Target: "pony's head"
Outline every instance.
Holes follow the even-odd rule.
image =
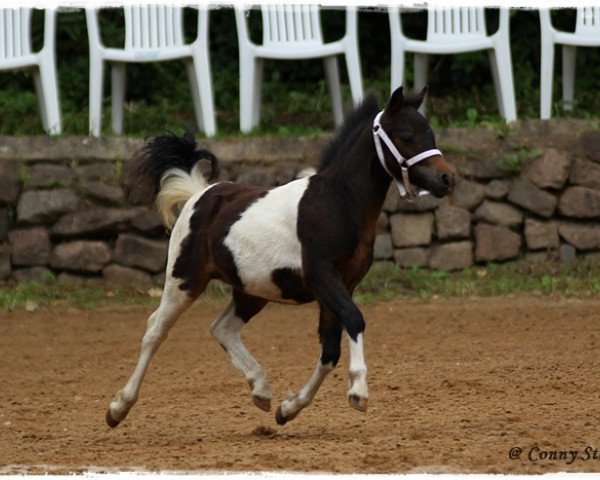
[[[404,96],[402,87],[398,87],[392,94],[388,103],[385,108],[375,119],[373,125],[374,139],[379,159],[385,170],[391,175],[398,185],[401,193],[412,193],[411,184],[423,191],[427,191],[439,198],[451,193],[455,184],[455,176],[454,169],[447,164],[441,152],[437,150],[434,135],[427,121],[417,110],[420,106],[427,91],[426,87],[418,93],[412,95]]]

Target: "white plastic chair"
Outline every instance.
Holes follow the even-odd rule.
[[[516,120],[516,109],[509,37],[509,12],[506,8],[499,9],[499,28],[494,34],[488,35],[485,22],[485,13],[483,7],[428,7],[427,40],[416,40],[405,36],[402,30],[399,7],[389,7],[389,15],[391,38],[391,91],[404,83],[405,53],[414,52],[414,83],[416,88],[422,88],[426,84],[428,65],[428,55],[433,54],[441,55],[462,53],[483,50],[488,50],[490,63],[500,115],[508,122]]]
[[[240,77],[240,131],[247,132],[258,126],[260,119],[262,73],[264,59],[289,60],[323,58],[335,124],[339,126],[343,120],[341,93],[337,56],[344,53],[353,100],[356,104],[361,100],[363,93],[357,34],[357,16],[355,7],[347,7],[346,12],[346,34],[339,40],[325,43],[322,34],[320,18],[320,8],[316,5],[261,5],[263,41],[262,45],[255,44],[251,39],[246,20],[247,8],[236,5],[235,11],[239,45]]]
[[[32,52],[31,43],[31,18],[32,8],[1,8],[0,13],[0,71],[34,67],[34,83],[38,99],[41,117],[44,130],[50,134],[60,134],[62,130],[60,111],[55,58],[55,9],[45,9],[43,48],[37,52]]]
[[[573,109],[575,71],[576,61],[576,46],[595,47],[600,47],[600,7],[577,7],[575,32],[558,31],[552,24],[550,13],[550,9],[540,9],[541,39],[541,54],[540,115],[541,119],[549,119],[551,115],[555,44],[562,44],[562,80],[563,108],[568,111]]]
[[[194,104],[197,124],[210,137],[216,133],[213,96],[208,47],[208,10],[198,9],[198,33],[196,39],[190,44],[185,44],[183,32],[183,14],[182,7],[159,5],[135,6],[123,6],[125,15],[125,44],[123,48],[110,48],[103,45],[100,32],[97,8],[86,7],[86,14],[90,51],[90,78],[89,89],[90,103],[89,130],[92,135],[100,136],[101,128],[103,85],[103,68],[105,60],[112,63],[111,77],[112,97],[112,129],[114,133],[121,134],[123,130],[123,110],[124,106],[126,63],[145,63],[181,59],[185,59]]]

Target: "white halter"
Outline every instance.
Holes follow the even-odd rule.
[[[409,159],[405,159],[400,153],[382,127],[380,123],[381,116],[383,115],[384,111],[378,113],[373,122],[373,133],[375,145],[378,157],[381,164],[387,173],[395,180],[401,196],[404,197],[408,195],[412,197],[408,175],[408,168],[421,161],[436,155],[442,155],[441,151],[437,149],[429,149],[414,156]],[[396,159],[402,171],[402,181],[396,179],[386,165],[381,139],[384,142],[392,154]],[[429,194],[429,191],[421,190],[418,194],[419,196]]]

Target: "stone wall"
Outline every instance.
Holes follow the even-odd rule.
[[[376,259],[401,265],[454,270],[481,263],[513,260],[524,257],[536,260],[559,259],[566,261],[600,255],[600,134],[593,123],[571,120],[517,122],[504,130],[452,129],[437,131],[438,145],[461,175],[454,193],[448,198],[419,197],[413,204],[400,198],[394,185],[390,189],[378,227]],[[121,186],[121,173],[128,158],[144,142],[130,139],[74,137],[54,139],[44,137],[0,138],[0,280],[46,280],[51,274],[66,283],[84,278],[101,278],[118,285],[157,285],[163,281],[168,238],[155,211],[128,201]],[[320,151],[328,137],[313,138],[245,138],[210,140],[201,142],[220,158],[223,178],[268,186],[282,184],[296,177],[300,170],[317,164]]]

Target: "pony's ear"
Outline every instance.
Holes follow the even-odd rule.
[[[428,90],[426,85],[419,93],[409,96],[404,99],[404,105],[412,107],[418,109],[421,105]]]
[[[388,109],[390,114],[394,114],[399,111],[402,106],[404,100],[403,89],[404,87],[400,86],[393,92],[388,103],[387,109]]]

